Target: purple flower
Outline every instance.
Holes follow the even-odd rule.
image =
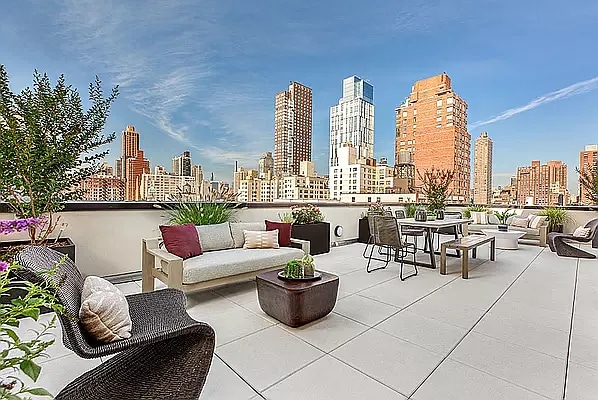
[[[46,222],[46,217],[41,217],[37,218],[33,217],[32,218],[9,220],[0,220],[0,234],[8,234],[16,232],[20,232],[28,230],[30,227],[34,227],[42,225]]]
[[[8,263],[4,261],[0,261],[0,272],[4,272],[8,270]]]

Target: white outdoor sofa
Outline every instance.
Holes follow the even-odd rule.
[[[161,238],[142,239],[142,292],[149,292],[154,290],[154,278],[158,279],[171,288],[176,288],[187,292],[196,290],[205,289],[253,278],[259,273],[270,270],[283,268],[288,261],[300,258],[310,253],[310,241],[291,239],[291,247],[281,247],[277,249],[243,249],[244,237],[243,230],[265,230],[265,223],[255,222],[228,222],[220,224],[196,226],[204,254],[184,260],[161,247]]]

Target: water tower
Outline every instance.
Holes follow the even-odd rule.
[[[394,168],[394,175],[395,179],[406,180],[408,191],[410,193],[414,193],[415,189],[415,165],[413,164],[413,160],[412,153],[407,150],[398,150],[396,164]],[[402,186],[399,183],[398,187]]]

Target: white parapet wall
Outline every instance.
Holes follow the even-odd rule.
[[[107,210],[79,211],[64,212],[60,214],[61,221],[69,224],[63,235],[69,237],[75,242],[77,263],[82,272],[87,275],[109,276],[139,272],[141,268],[141,239],[159,236],[159,225],[166,223],[165,211],[153,208],[147,209],[116,209]],[[358,237],[358,220],[366,211],[367,205],[329,204],[318,204],[331,228],[330,238],[333,243],[354,240]],[[251,207],[240,209],[236,220],[246,222],[256,222],[268,219],[276,221],[285,213],[290,212],[289,205],[266,205],[262,207],[252,204]],[[571,220],[565,227],[565,232],[570,232],[594,218],[598,218],[598,211],[580,211],[568,208]],[[27,238],[25,233],[5,236],[0,236],[0,242]],[[341,237],[334,236],[335,228],[338,224],[343,227]],[[13,215],[0,212],[0,219],[12,219]],[[460,211],[463,207],[449,207],[450,211]],[[391,205],[392,210],[404,208],[398,205]],[[526,212],[537,212],[540,210],[526,210]]]

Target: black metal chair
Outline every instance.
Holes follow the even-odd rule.
[[[418,274],[416,263],[415,265],[417,248],[414,244],[402,242],[401,233],[396,218],[389,216],[374,216],[374,244],[387,250],[383,254],[387,257],[381,261],[385,262],[384,266],[370,269],[373,254],[374,246],[370,249],[370,255],[366,269],[367,273],[386,268],[392,259],[394,251],[394,261],[400,263],[400,271],[399,276],[402,281]],[[404,258],[410,254],[413,256],[414,273],[406,276],[403,275]]]
[[[554,232],[548,233],[547,241],[551,251],[557,253],[557,255],[564,257],[595,259],[596,255],[585,251],[577,247],[571,245],[570,242],[585,243],[591,242],[593,248],[598,248],[598,219],[594,219],[585,224],[584,228],[590,228],[590,235],[587,237],[578,237],[568,234]]]
[[[62,327],[64,345],[82,358],[95,358],[113,354],[117,354],[95,368],[83,374],[67,385],[55,398],[59,400],[156,399],[173,399],[197,400],[204,385],[212,360],[215,343],[215,333],[209,325],[193,320],[185,310],[186,298],[182,291],[170,289],[127,296],[132,323],[132,334],[130,338],[108,343],[97,343],[87,337],[77,321],[84,278],[75,264],[61,254],[46,247],[29,246],[16,256],[15,260],[24,267],[19,272],[19,277],[39,284],[49,276],[41,274],[59,264],[58,269],[51,279],[59,286],[57,296],[66,313],[58,316]]]
[[[406,243],[408,237],[413,237],[413,243],[417,249],[418,241],[418,237],[425,237],[425,230],[422,228],[404,225],[401,225],[401,232],[405,238]],[[406,217],[404,210],[395,210],[395,217],[398,219],[405,219]]]

